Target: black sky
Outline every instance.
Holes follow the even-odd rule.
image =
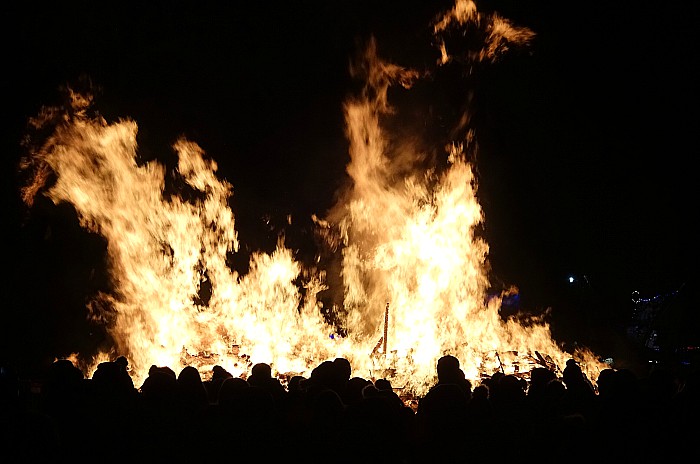
[[[263,227],[263,217],[323,215],[344,180],[348,154],[343,132],[342,101],[355,85],[348,74],[348,62],[358,52],[358,41],[375,35],[382,57],[411,67],[428,58],[429,20],[452,2],[342,1],[266,2],[86,2],[25,3],[5,16],[3,88],[6,92],[3,169],[4,228],[10,238],[3,289],[6,298],[2,348],[4,357],[41,344],[40,355],[69,349],[71,333],[91,332],[80,351],[102,336],[85,322],[84,299],[100,285],[101,241],[81,231],[68,209],[42,204],[29,213],[20,207],[16,169],[27,118],[60,98],[59,87],[86,76],[103,89],[96,106],[109,120],[128,116],[138,122],[141,155],[170,162],[170,144],[181,134],[197,142],[220,165],[220,173],[234,185],[233,207],[243,242],[252,247],[274,246],[274,235]],[[580,338],[596,342],[596,332],[619,326],[629,314],[633,290],[648,298],[682,289],[691,307],[697,286],[695,260],[697,183],[695,171],[699,69],[697,44],[698,8],[693,2],[576,2],[500,0],[476,3],[484,13],[491,10],[537,34],[530,47],[507,54],[496,64],[482,68],[470,81],[474,95],[474,125],[480,147],[476,168],[494,281],[516,284],[521,289],[521,306],[536,311],[552,306],[558,331],[576,339],[583,322],[594,328]],[[569,274],[584,278],[576,289],[565,282]],[[290,240],[305,241],[304,232],[291,232]]]

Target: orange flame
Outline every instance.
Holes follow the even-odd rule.
[[[296,261],[282,240],[274,252],[253,254],[247,275],[239,275],[227,266],[227,257],[239,248],[233,213],[228,205],[233,187],[217,176],[217,166],[194,141],[179,139],[173,147],[178,156],[177,175],[182,184],[183,195],[166,195],[164,166],[155,162],[137,163],[136,123],[128,119],[110,123],[99,117],[88,117],[91,97],[73,92],[70,116],[59,116],[55,132],[21,166],[35,175],[22,192],[27,205],[42,188],[54,203],[68,202],[75,207],[82,226],[105,237],[114,291],[96,295],[89,305],[92,315],[105,323],[115,343],[113,354],[127,355],[135,383],[141,385],[151,365],[166,365],[176,369],[195,364],[204,374],[217,364],[235,375],[245,375],[254,363],[267,362],[277,374],[308,374],[319,362],[341,356],[349,359],[356,375],[370,377],[392,376],[394,385],[422,395],[434,381],[437,358],[448,353],[459,357],[466,376],[473,382],[498,370],[509,373],[528,371],[534,364],[562,367],[571,356],[579,359],[591,379],[604,367],[589,350],[566,354],[552,338],[548,325],[542,319],[504,320],[499,316],[500,298],[488,298],[489,283],[485,271],[489,247],[474,231],[483,220],[471,164],[465,159],[465,149],[472,149],[470,132],[448,148],[448,167],[444,172],[407,170],[405,161],[422,157],[405,144],[391,144],[381,121],[393,112],[386,91],[396,83],[409,88],[423,73],[379,60],[373,40],[355,71],[363,73],[367,83],[362,94],[344,105],[351,159],[347,169],[354,185],[319,225],[337,227],[342,240],[344,306],[336,309],[348,334],[341,337],[325,319],[317,295],[326,288],[323,271],[311,272]],[[527,42],[532,34],[497,17],[481,18],[470,0],[458,0],[454,9],[436,20],[434,32],[438,35],[454,24],[476,23],[490,32],[481,52],[467,56],[468,60],[492,60],[505,49],[503,43]],[[38,128],[57,120],[57,112],[46,110],[33,122]],[[88,372],[111,354],[105,353],[86,361]],[[439,41],[443,64],[450,61],[445,44]],[[206,283],[211,296],[202,302],[201,287]],[[55,175],[55,183],[47,187],[50,172]],[[379,339],[386,348],[378,353]]]

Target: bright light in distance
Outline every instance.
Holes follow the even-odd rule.
[[[568,281],[570,282],[568,283],[573,283],[575,280],[573,276],[569,276]]]

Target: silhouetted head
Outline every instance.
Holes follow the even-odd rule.
[[[570,358],[566,363],[566,367],[563,371],[562,377],[563,381],[567,388],[586,383],[585,377],[580,367],[576,361]]]
[[[460,364],[459,360],[455,357],[451,355],[445,355],[438,360],[436,370],[437,370],[438,380],[446,375],[449,376],[451,375],[460,368]]]
[[[518,377],[512,374],[508,374],[500,378],[497,387],[493,390],[494,396],[498,401],[510,403],[520,401],[526,397],[525,390],[526,384]]]
[[[199,371],[193,366],[185,366],[181,371],[178,377],[178,381],[182,382],[193,383],[201,383],[201,377]]]
[[[640,385],[639,380],[635,373],[631,370],[626,368],[622,368],[615,371],[614,377],[615,389],[616,392],[621,393],[629,397],[631,397],[640,393]]]
[[[375,385],[370,382],[362,388],[362,397],[366,399],[367,398],[377,397],[381,395],[379,395],[379,390],[377,389]]]
[[[218,391],[217,401],[221,405],[225,406],[242,397],[244,393],[250,386],[246,380],[238,377],[230,377],[225,379],[224,379]]]
[[[125,370],[128,368],[128,361],[126,357],[124,356],[119,356],[115,361],[116,364],[120,366]]]
[[[557,401],[561,399],[566,393],[566,387],[560,378],[556,378],[547,383],[545,390],[545,395],[548,401]]]
[[[153,402],[166,403],[174,398],[177,390],[177,379],[174,373],[171,369],[164,369],[153,365],[149,371],[149,375],[144,381],[140,388],[143,398]]]
[[[251,371],[251,375],[262,379],[267,378],[271,378],[272,374],[271,366],[266,363],[257,363],[252,367]]]
[[[181,370],[177,380],[177,385],[178,397],[183,405],[194,405],[201,406],[205,405],[208,401],[207,391],[202,380],[200,373],[194,366],[187,366]]]
[[[233,375],[227,371],[221,366],[219,365],[215,365],[212,369],[212,381],[222,381],[227,378],[233,377]]]
[[[158,368],[166,374],[172,377],[173,378],[177,379],[177,375],[173,369],[171,367],[167,366],[162,366]]]
[[[353,377],[348,381],[346,390],[343,398],[346,404],[354,404],[362,400],[362,390],[366,385],[371,384],[370,380],[359,377]]]
[[[66,383],[75,384],[80,381],[83,380],[84,376],[81,370],[73,364],[73,362],[67,359],[59,359],[52,363],[49,369],[47,380],[49,382],[64,384]]]
[[[335,384],[334,382],[335,376],[335,369],[332,361],[327,360],[322,362],[312,370],[309,380],[308,385],[310,388],[317,392],[328,388],[332,388]]]
[[[485,380],[489,387],[493,389],[500,382],[501,378],[505,376],[504,372],[499,371],[495,371],[491,376],[491,377]]]
[[[477,400],[488,399],[489,397],[489,389],[487,385],[483,384],[482,384],[475,387],[472,394],[472,398]]]
[[[92,381],[94,386],[99,392],[112,394],[129,395],[134,392],[134,386],[133,381],[126,369],[125,358],[118,361],[109,361],[100,363],[97,368],[92,377]]]
[[[403,401],[397,393],[393,391],[390,385],[388,389],[385,388],[379,389],[378,388],[379,396],[386,399],[393,407],[397,408],[401,408],[405,406]]]
[[[314,396],[311,405],[312,409],[316,415],[322,418],[337,418],[343,413],[345,406],[340,397],[336,392],[330,389],[326,389]]]
[[[303,392],[305,388],[304,386],[304,382],[306,378],[300,375],[295,375],[289,379],[287,384],[287,388],[289,392]]]
[[[350,379],[352,370],[351,365],[348,359],[340,357],[335,358],[333,362],[337,376],[342,382],[346,382]]]
[[[270,382],[272,378],[272,374],[271,365],[264,363],[258,363],[253,366],[251,370],[251,375],[247,379],[248,383],[252,386],[259,386],[263,387],[267,386]]]
[[[374,383],[375,386],[378,390],[383,391],[393,391],[392,385],[390,381],[387,379],[377,379]]]
[[[614,384],[615,380],[615,371],[612,367],[601,370],[598,376],[597,383],[598,392],[601,397],[607,397],[614,396],[615,392],[615,388]]]
[[[544,387],[548,382],[556,377],[556,374],[551,370],[544,367],[536,367],[531,370],[530,375],[530,382],[531,386],[534,385],[537,387]]]
[[[116,380],[121,370],[121,366],[115,362],[108,361],[106,362],[102,362],[98,364],[97,368],[93,374],[92,379],[95,384],[110,383],[116,382]]]

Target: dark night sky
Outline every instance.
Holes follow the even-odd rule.
[[[102,243],[80,230],[69,210],[40,204],[29,216],[19,206],[16,165],[27,118],[60,98],[59,87],[86,75],[103,89],[96,106],[106,118],[131,117],[139,124],[141,154],[167,160],[170,145],[181,133],[200,144],[219,165],[221,174],[234,185],[233,207],[242,241],[251,247],[275,245],[260,226],[264,215],[281,218],[290,212],[299,217],[325,212],[343,181],[348,155],[343,130],[342,100],[353,88],[347,65],[357,51],[357,41],[375,35],[383,57],[400,64],[413,65],[428,55],[410,55],[414,48],[425,54],[429,20],[452,2],[343,1],[263,2],[249,7],[240,2],[84,2],[24,3],[5,17],[2,84],[5,91],[3,142],[3,219],[8,240],[4,287],[2,356],[48,356],[67,350],[83,350],[100,337],[85,321],[84,300],[101,282],[89,270],[100,267]],[[482,11],[492,10],[538,34],[527,51],[515,51],[473,76],[475,130],[480,146],[476,169],[494,280],[519,285],[524,309],[554,308],[555,332],[594,343],[628,317],[632,290],[648,298],[682,289],[685,307],[693,305],[698,282],[695,264],[697,230],[695,165],[698,95],[697,6],[692,2],[621,1],[597,3],[501,0],[477,3]],[[564,280],[570,273],[588,280],[574,289]],[[75,347],[71,346],[83,331],[92,333]],[[698,318],[685,314],[684,327]],[[592,329],[576,335],[584,323]]]

